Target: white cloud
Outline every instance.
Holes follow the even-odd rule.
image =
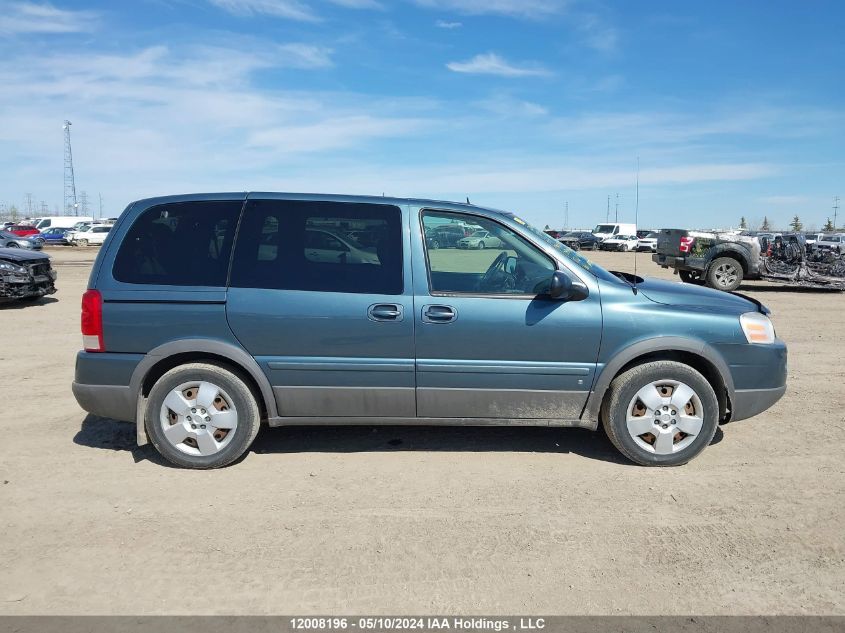
[[[90,11],[74,11],[59,9],[48,3],[41,4],[32,2],[0,2],[0,34],[33,34],[37,33],[52,34],[84,32],[91,31],[96,28],[99,18],[97,13]]]
[[[313,12],[309,6],[298,0],[208,0],[213,4],[233,14],[246,16],[259,15],[264,15],[301,21],[318,21],[319,17]]]
[[[450,30],[461,28],[463,25],[461,22],[438,20],[434,23],[438,28]]]
[[[213,4],[233,14],[244,16],[262,15],[307,22],[316,22],[321,20],[320,16],[316,13],[308,3],[301,0],[207,0]],[[351,9],[383,9],[383,5],[377,0],[328,0],[331,4]]]
[[[569,0],[413,0],[416,4],[423,7],[445,11],[452,11],[472,15],[500,15],[530,18],[540,18],[555,14],[564,13],[571,3]]]
[[[446,68],[459,73],[495,75],[505,77],[549,76],[551,72],[537,65],[516,65],[509,62],[497,54],[491,52],[477,55],[471,59],[463,62],[449,62]]]
[[[353,146],[361,141],[406,136],[420,129],[424,124],[423,120],[406,118],[383,118],[367,115],[357,115],[323,119],[316,123],[304,125],[293,125],[257,130],[250,135],[247,141],[249,146],[271,149],[278,154],[291,154],[316,152]]]
[[[585,13],[574,16],[575,23],[577,28],[582,34],[588,46],[596,50],[607,53],[615,50],[618,43],[618,34],[615,28],[608,25],[595,14],[589,13]]]
[[[333,3],[333,4],[347,8],[356,9],[382,9],[384,8],[381,3],[376,0],[328,0]]]
[[[539,104],[524,100],[516,99],[508,95],[497,95],[477,103],[480,107],[494,114],[505,117],[539,117],[547,115],[549,112],[547,108]]]

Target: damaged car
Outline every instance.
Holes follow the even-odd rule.
[[[798,233],[787,234],[776,237],[771,241],[767,239],[761,240],[763,251],[761,258],[761,277],[769,281],[808,288],[831,290],[845,290],[845,254],[829,249],[818,249],[811,251],[807,247],[805,235]]]
[[[12,300],[32,300],[57,292],[54,283],[57,276],[51,265],[49,255],[17,248],[0,248],[0,302],[6,302]]]

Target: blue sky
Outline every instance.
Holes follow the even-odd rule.
[[[94,202],[101,193],[110,215],[139,197],[196,191],[245,190],[307,191],[449,198],[515,210],[537,225],[562,226],[567,201],[570,226],[592,226],[605,218],[608,194],[613,218],[619,193],[619,220],[634,221],[636,159],[640,158],[640,226],[732,226],[744,215],[753,225],[767,216],[782,226],[797,212],[808,226],[822,226],[845,183],[845,3],[834,1],[597,2],[590,0],[140,0],[124,2],[0,1],[0,202],[23,207],[26,192],[52,209],[62,205],[62,120],[71,119],[77,184]]]

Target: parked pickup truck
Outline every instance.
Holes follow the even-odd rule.
[[[760,278],[760,260],[761,248],[758,238],[747,236],[689,231],[681,229],[662,229],[658,234],[656,252],[651,259],[663,268],[674,268],[682,281],[689,283],[704,283],[710,287],[725,291],[735,291],[744,279]]]

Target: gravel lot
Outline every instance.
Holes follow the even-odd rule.
[[[605,437],[582,430],[530,428],[288,428],[262,431],[247,459],[223,471],[195,472],[164,466],[151,447],[135,448],[133,426],[85,415],[70,394],[74,355],[79,346],[78,303],[97,249],[49,249],[59,272],[59,293],[35,303],[0,306],[3,412],[0,416],[0,614],[498,613],[657,614],[845,614],[845,361],[845,295],[786,291],[761,283],[746,283],[742,290],[770,305],[779,335],[790,344],[790,391],[772,410],[754,419],[725,426],[698,460],[676,469],[646,469],[623,462]],[[633,254],[597,253],[594,259],[609,268],[632,270]],[[639,271],[669,277],[641,253]]]

